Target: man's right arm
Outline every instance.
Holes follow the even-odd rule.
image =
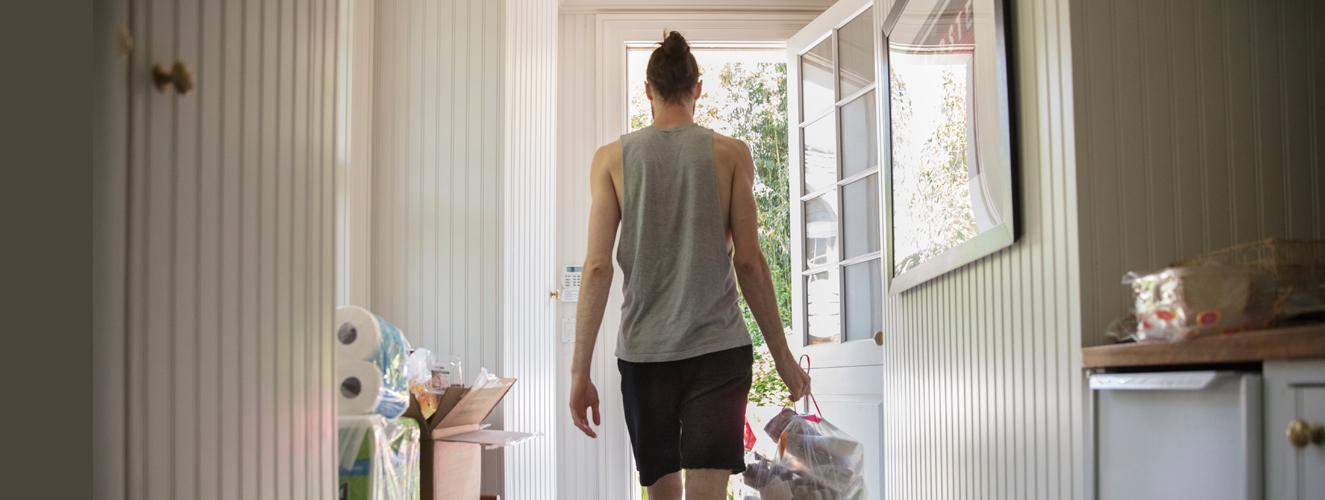
[[[611,174],[614,165],[619,165],[621,160],[620,144],[615,142],[601,148],[595,153],[590,172],[592,200],[588,232],[589,237],[577,309],[576,340],[571,370],[572,386],[570,405],[574,424],[590,437],[596,437],[585,412],[591,409],[593,425],[600,425],[597,391],[590,378],[590,366],[612,281],[613,267],[611,256],[620,220],[620,206]]]
[[[760,247],[758,237],[758,208],[753,194],[754,172],[753,160],[748,148],[742,141],[731,140],[734,145],[736,166],[732,186],[730,214],[732,241],[734,248],[733,263],[741,290],[760,329],[774,359],[776,369],[789,390],[793,401],[798,400],[810,391],[810,377],[797,365],[788,345],[778,309],[776,293],[773,284],[770,270]]]

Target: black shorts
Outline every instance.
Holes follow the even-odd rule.
[[[665,475],[685,469],[726,469],[738,474],[745,470],[743,441],[745,409],[752,380],[753,348],[748,345],[677,361],[646,363],[635,363],[617,359],[622,378],[623,407],[642,486],[650,486]]]

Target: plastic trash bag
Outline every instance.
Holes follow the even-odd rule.
[[[338,498],[348,500],[418,500],[420,495],[420,467],[421,463],[420,430],[416,421],[410,418],[386,418],[379,415],[350,415],[339,417],[338,450]]]
[[[772,457],[755,452],[743,475],[743,484],[757,491],[758,495],[746,495],[745,499],[778,500],[860,500],[868,498],[863,474],[864,460],[864,446],[827,421],[815,415],[801,415],[785,407],[781,413],[768,421],[764,428],[765,433],[778,444]]]
[[[1141,342],[1171,342],[1184,340],[1197,335],[1213,333],[1232,333],[1263,328],[1273,319],[1274,300],[1275,294],[1273,284],[1266,276],[1229,266],[1206,265],[1193,267],[1176,267],[1145,275],[1130,272],[1123,278],[1123,284],[1131,288],[1134,300],[1133,311],[1135,326],[1122,322],[1110,328],[1110,334],[1123,340],[1129,337]]]

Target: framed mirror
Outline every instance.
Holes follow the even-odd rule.
[[[899,0],[892,8],[883,25],[888,96],[885,108],[889,114],[884,172],[889,265],[889,294],[897,294],[1015,243],[1012,138],[1003,0]]]

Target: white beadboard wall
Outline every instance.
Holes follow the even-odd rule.
[[[597,54],[597,31],[596,16],[591,14],[564,15],[560,17],[558,120],[559,137],[557,183],[558,266],[582,265],[587,251],[587,223],[592,200],[588,180],[592,157],[597,148],[595,119],[598,115],[597,74],[595,70]],[[599,499],[604,457],[600,450],[603,439],[587,439],[572,423],[569,410],[557,414],[557,431],[562,438],[558,450],[559,499]],[[569,376],[575,344],[558,342],[557,373],[563,376],[556,388],[558,401],[569,401]],[[618,387],[607,386],[601,373],[594,372],[601,398],[605,391],[619,391]],[[563,303],[558,316],[574,318],[576,303]],[[604,349],[601,341],[595,353],[595,368],[601,367]],[[603,415],[605,424],[613,415]]]
[[[505,2],[476,0],[376,0],[375,12],[372,197],[372,297],[374,311],[403,330],[413,347],[425,347],[438,354],[460,356],[468,383],[482,366],[504,377],[509,371],[502,361],[503,205],[503,115]],[[502,451],[484,452],[484,494],[501,494]],[[486,421],[500,429],[505,402]]]
[[[1080,203],[1083,329],[1086,346],[1109,342],[1104,332],[1111,319],[1127,312],[1127,290],[1119,283],[1124,272],[1155,270],[1187,256],[1270,237],[1325,239],[1325,165],[1321,164],[1325,140],[1325,44],[1325,4],[1307,0],[1122,0],[1107,2],[1073,0]]]
[[[96,329],[99,335],[114,335],[124,357],[123,454],[110,464],[95,463],[123,476],[115,490],[98,490],[97,498],[167,499],[182,498],[329,498],[335,495],[335,401],[332,390],[334,352],[330,334],[334,297],[334,197],[337,4],[334,0],[254,1],[131,1],[132,55],[124,60],[127,67],[127,151],[123,179],[93,189],[118,189],[94,209],[121,238],[124,261],[109,271],[100,268],[95,275],[119,284],[122,311],[99,311],[94,322],[119,321],[120,328]],[[184,62],[197,78],[194,92],[184,96],[156,90],[151,80],[152,65]]]
[[[556,204],[558,27],[557,20],[557,0],[507,0],[505,23],[506,42],[505,51],[504,147],[506,154],[504,163],[506,207],[502,226],[507,246],[504,255],[503,375],[520,380],[506,397],[505,423],[508,428],[542,435],[505,451],[505,497],[511,500],[554,498],[558,489],[556,417],[565,411],[565,400],[556,399],[556,302],[548,293],[556,288]]]
[[[414,347],[425,347],[438,354],[460,355],[468,379],[481,367],[500,370],[502,201],[501,130],[503,3],[482,1],[377,0],[376,26],[373,181],[373,303],[375,312],[402,329]]]
[[[1080,336],[1076,159],[1074,148],[1071,45],[1068,0],[1013,1],[1007,14],[1010,56],[1013,62],[1014,117],[1022,233],[1015,245],[884,301],[883,369],[884,417],[884,491],[876,497],[891,499],[1000,498],[1013,499],[1087,498],[1083,477],[1082,387],[1079,356]],[[888,10],[875,8],[880,22]]]

